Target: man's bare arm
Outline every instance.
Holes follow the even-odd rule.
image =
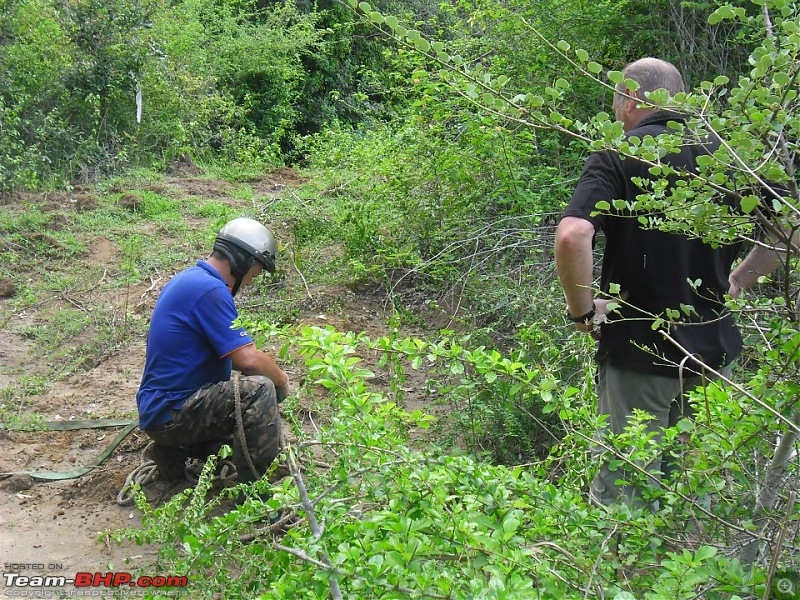
[[[556,231],[555,254],[558,273],[567,302],[569,314],[576,317],[586,314],[593,308],[593,292],[591,288],[593,277],[593,255],[592,242],[595,231],[594,226],[587,220],[580,218],[567,216],[561,220]]]
[[[780,254],[773,249],[760,246],[754,246],[750,253],[745,258],[734,270],[729,277],[730,288],[729,295],[734,298],[738,298],[743,290],[750,288],[757,283],[759,277],[770,273],[780,264],[781,260]]]
[[[258,349],[253,344],[249,344],[234,351],[230,355],[234,368],[239,371],[244,375],[259,375],[268,377],[274,384],[276,388],[281,388],[287,386],[289,381],[288,376],[277,364],[270,355]]]

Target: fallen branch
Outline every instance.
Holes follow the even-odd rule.
[[[322,536],[322,531],[318,524],[314,510],[314,506],[309,497],[292,448],[287,446],[286,451],[288,464],[299,493],[302,506],[313,535],[315,539],[320,540]],[[342,600],[343,597],[336,578],[331,574],[328,579],[331,590],[332,597],[336,600]],[[330,570],[334,570],[326,553],[322,553],[322,558],[321,562],[317,561],[321,567]]]

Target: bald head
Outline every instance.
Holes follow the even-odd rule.
[[[623,70],[623,74],[626,79],[631,79],[639,84],[639,88],[634,95],[642,99],[646,98],[646,93],[662,88],[667,90],[671,96],[685,91],[685,85],[682,76],[675,66],[668,62],[657,58],[647,57],[628,64]],[[624,98],[616,94],[614,103],[619,102]],[[624,83],[618,86],[618,90],[623,92]]]
[[[655,58],[648,57],[632,62],[623,69],[623,75],[639,83],[640,87],[638,93],[650,92],[663,87],[672,95],[685,91],[685,86],[681,75],[675,66],[668,62]]]
[[[655,109],[628,98],[632,96],[645,101],[647,93],[659,89],[666,89],[671,96],[685,91],[685,86],[681,75],[675,66],[668,62],[655,58],[648,57],[630,63],[623,70],[624,79],[631,79],[639,84],[638,90],[634,91],[627,88],[624,82],[617,85],[617,93],[614,94],[613,107],[617,120],[621,121],[626,131],[637,125],[646,115]]]

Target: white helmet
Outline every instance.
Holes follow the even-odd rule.
[[[231,267],[231,272],[236,279],[233,294],[237,292],[244,277],[257,260],[270,273],[275,273],[275,262],[277,257],[275,240],[271,232],[264,226],[253,219],[245,218],[238,218],[229,222],[218,232],[213,249],[222,253],[229,260]]]

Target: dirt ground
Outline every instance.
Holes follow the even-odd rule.
[[[121,506],[115,501],[130,472],[140,464],[147,437],[135,428],[100,466],[81,477],[59,481],[41,481],[27,474],[4,476],[0,482],[0,546],[4,573],[12,572],[27,575],[73,576],[77,572],[133,571],[132,566],[146,565],[156,556],[153,549],[130,544],[121,546],[106,541],[103,532],[139,524],[141,516],[133,506]],[[135,418],[135,397],[144,362],[145,336],[139,336],[85,370],[55,382],[43,394],[26,397],[20,414],[39,414],[47,421]],[[0,430],[0,473],[63,472],[89,465],[124,427],[30,432]],[[388,333],[383,320],[384,298],[377,294],[347,294],[334,316],[317,310],[314,302],[304,303],[298,322],[355,330],[376,336]],[[43,373],[30,340],[9,330],[0,318],[0,389],[14,386],[20,372]],[[236,205],[246,201],[230,197],[230,183],[198,178],[179,169],[166,179],[164,186],[172,194],[195,195]],[[169,279],[165,276],[158,282],[144,282],[131,289],[104,292],[106,301],[124,311],[135,300],[134,310],[149,316],[161,286]],[[116,271],[121,251],[102,237],[93,243],[85,259],[106,267],[109,273]],[[250,183],[260,196],[274,196],[296,181],[293,172],[282,170]],[[52,302],[43,302],[13,317],[18,323],[37,323],[42,316],[37,311],[53,310]],[[146,488],[147,498],[159,503],[177,490],[157,481]],[[421,374],[407,381],[409,402],[418,405],[414,388],[425,389]],[[91,202],[73,194],[60,199],[91,210]],[[338,291],[313,288],[308,292],[318,296]],[[207,223],[197,221],[189,226],[206,227]],[[8,300],[0,297],[0,312]]]

